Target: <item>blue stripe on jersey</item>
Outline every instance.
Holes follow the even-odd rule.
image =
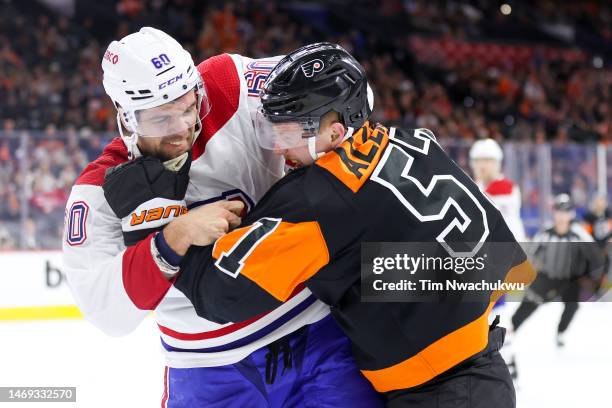
[[[163,338],[160,339],[164,348],[168,351],[173,352],[194,352],[205,353],[225,351],[241,347],[251,343],[263,337],[277,329],[295,317],[315,302],[317,300],[312,294],[304,300],[279,318],[256,332],[232,342],[220,346],[197,349],[192,349],[178,348],[171,346],[163,341]]]

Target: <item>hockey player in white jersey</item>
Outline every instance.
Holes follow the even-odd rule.
[[[515,185],[513,181],[505,177],[502,173],[502,169],[503,151],[497,142],[492,139],[483,139],[475,142],[472,146],[469,153],[470,166],[472,169],[475,181],[499,209],[503,216],[508,226],[518,242],[524,242],[526,238],[523,224],[520,217],[521,195],[519,187]]]
[[[155,310],[166,361],[163,408],[229,406],[262,407],[336,406],[377,407],[381,400],[354,365],[348,341],[331,320],[328,307],[315,299],[307,288],[298,288],[290,299],[277,309],[247,321],[220,325],[198,317],[189,300],[171,285],[179,269],[177,258],[191,245],[207,245],[239,222],[238,212],[247,211],[283,174],[283,159],[261,149],[254,139],[252,115],[259,105],[259,89],[279,58],[255,60],[236,55],[223,54],[208,59],[196,66],[188,53],[173,38],[156,29],[146,27],[110,44],[102,60],[104,88],[116,106],[120,136],[109,143],[100,157],[89,164],[74,184],[67,205],[63,247],[67,278],[76,302],[86,319],[110,335],[126,335],[136,328],[151,310]]]
[[[502,172],[503,150],[495,140],[489,138],[476,141],[472,146],[469,152],[470,165],[475,181],[480,188],[491,200],[500,211],[506,223],[518,242],[526,242],[526,237],[524,227],[520,217],[521,195],[519,187],[515,185],[513,181],[505,177]],[[504,345],[500,352],[508,364],[512,377],[516,379],[516,370],[512,348],[513,334],[510,329],[507,333]],[[489,322],[493,322],[496,316],[501,316],[502,326],[510,327],[510,317],[506,309],[506,296],[501,296],[490,313]]]

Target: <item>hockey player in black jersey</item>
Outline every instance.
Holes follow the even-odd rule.
[[[469,302],[362,302],[360,279],[361,242],[437,242],[451,255],[478,252],[491,242],[507,242],[506,251],[490,251],[491,270],[502,281],[531,282],[534,272],[500,214],[468,176],[446,155],[428,129],[402,130],[368,123],[373,101],[362,66],[341,47],[327,43],[309,45],[289,54],[274,68],[262,92],[262,107],[254,119],[259,144],[286,156],[297,168],[271,188],[238,228],[218,240],[213,247],[191,247],[181,264],[181,274],[174,285],[192,301],[199,315],[219,322],[242,321],[271,311],[305,284],[318,298],[331,305],[334,318],[352,342],[354,355],[363,374],[386,399],[388,407],[515,407],[515,392],[506,366],[498,351],[503,341],[503,328],[488,326],[488,314],[499,293],[488,293],[485,300]]]

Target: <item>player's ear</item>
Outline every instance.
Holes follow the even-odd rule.
[[[346,128],[342,123],[338,122],[335,122],[331,124],[332,135],[331,136],[332,149],[338,146],[342,141],[345,135],[347,130]]]

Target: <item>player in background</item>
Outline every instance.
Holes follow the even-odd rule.
[[[279,59],[254,60],[237,55],[217,55],[195,66],[190,55],[171,37],[157,29],[147,27],[110,44],[102,60],[104,88],[116,106],[120,135],[107,146],[101,156],[86,167],[74,185],[67,204],[65,237],[63,247],[67,278],[76,301],[85,318],[109,335],[127,335],[154,309],[166,362],[162,407],[178,408],[243,406],[248,407],[304,407],[305,395],[315,394],[318,407],[339,406],[377,407],[380,399],[355,366],[348,341],[329,316],[329,307],[314,298],[308,289],[297,287],[290,300],[273,310],[243,322],[220,324],[198,317],[190,301],[173,286],[178,269],[176,256],[183,254],[190,245],[206,245],[240,222],[237,213],[254,205],[283,173],[284,159],[260,148],[254,138],[253,113],[260,104],[257,90]]]
[[[520,189],[509,179],[504,176],[502,172],[503,151],[499,145],[495,140],[489,138],[476,141],[472,146],[469,153],[470,166],[472,170],[474,178],[477,184],[487,195],[499,209],[518,242],[526,242],[526,237],[524,227],[520,217],[521,199]]]
[[[602,250],[606,259],[606,265],[604,279],[605,280],[610,273],[610,260],[612,256],[612,248],[609,244],[610,238],[612,238],[612,214],[608,206],[607,198],[603,195],[597,195],[593,200],[590,208],[583,218],[583,222],[587,231],[591,234]],[[602,285],[606,283],[603,281]]]
[[[502,174],[503,150],[495,140],[488,138],[474,142],[469,152],[469,161],[475,181],[482,191],[486,193],[502,214],[508,226],[518,242],[526,242],[526,237],[524,227],[520,217],[521,199],[520,188]],[[509,326],[509,315],[507,311],[506,296],[502,296],[495,305],[489,318],[490,323],[499,315],[504,326]],[[508,363],[511,374],[515,378],[515,368],[512,359],[512,336],[507,336],[501,354]]]
[[[446,406],[479,407],[515,407],[514,390],[507,367],[497,351],[503,341],[503,328],[488,325],[487,315],[499,293],[486,292],[478,301],[448,302],[363,302],[361,296],[361,242],[429,242],[441,256],[468,257],[486,251],[490,264],[484,268],[498,279],[527,283],[533,276],[530,265],[499,212],[472,181],[444,152],[428,129],[404,130],[367,122],[373,104],[363,67],[348,53],[336,44],[320,43],[300,48],[286,56],[273,70],[262,91],[262,105],[255,120],[259,144],[300,166],[272,187],[238,228],[216,241],[214,247],[191,247],[181,264],[181,272],[175,285],[191,299],[199,314],[222,322],[246,319],[282,304],[303,283],[319,298],[332,306],[332,315],[351,339],[358,366],[378,391],[386,393],[387,406],[421,408]],[[436,276],[445,272],[438,269],[426,272]],[[488,243],[504,242],[503,248]],[[458,276],[453,269],[448,274]]]
[[[554,301],[563,301],[564,309],[557,328],[556,343],[561,348],[565,343],[564,335],[578,309],[581,287],[599,282],[604,271],[604,257],[591,235],[586,232],[582,226],[575,222],[575,210],[571,199],[566,193],[554,197],[553,210],[553,225],[535,235],[530,245],[530,256],[538,273],[537,278],[527,290],[525,297],[512,317],[509,331],[514,334],[525,321],[543,303]],[[517,368],[514,355],[511,360]]]

